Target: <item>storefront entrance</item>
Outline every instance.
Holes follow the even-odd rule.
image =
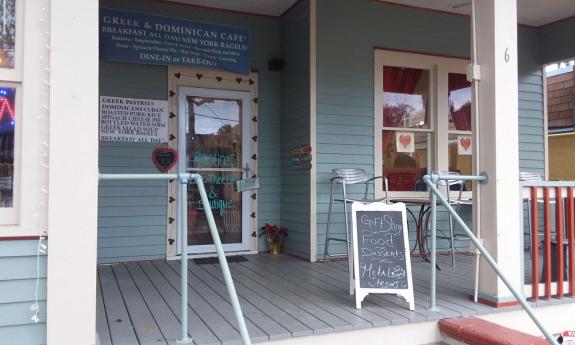
[[[248,192],[238,192],[235,182],[252,173],[249,163],[251,154],[249,118],[251,109],[249,92],[179,86],[178,91],[178,126],[184,126],[186,135],[179,139],[180,158],[187,172],[202,174],[211,206],[225,251],[228,252],[249,250],[251,245],[249,216],[251,212],[252,205]],[[215,252],[207,221],[196,186],[191,184],[188,190],[188,236],[189,250],[191,254],[207,254]]]

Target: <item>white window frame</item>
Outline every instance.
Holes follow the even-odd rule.
[[[383,176],[383,151],[381,146],[382,136],[382,131],[389,128],[383,126],[383,79],[383,66],[425,69],[430,71],[430,95],[429,118],[431,122],[429,130],[400,128],[392,128],[394,130],[431,133],[434,137],[428,149],[428,172],[436,170],[443,171],[448,170],[449,162],[449,153],[448,140],[449,132],[448,83],[448,73],[455,73],[465,74],[469,60],[461,58],[447,57],[417,53],[392,51],[380,49],[374,49],[374,170],[375,176]],[[429,192],[394,191],[389,193],[389,197],[427,197]],[[375,182],[375,193],[377,198],[384,197],[382,181],[378,178]]]
[[[25,239],[37,237],[47,230],[48,200],[48,164],[50,84],[51,73],[48,69],[50,58],[50,38],[46,32],[50,30],[47,10],[42,2],[32,1],[16,0],[16,35],[14,68],[0,68],[0,86],[16,88],[16,130],[15,134],[13,207],[0,209],[0,240],[11,239]]]

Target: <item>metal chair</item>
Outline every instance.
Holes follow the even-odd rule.
[[[333,169],[332,171],[330,198],[326,231],[326,236],[324,244],[323,262],[329,257],[339,256],[339,257],[344,255],[348,257],[348,266],[349,272],[353,272],[353,267],[352,248],[352,237],[350,232],[348,210],[347,204],[354,202],[370,203],[372,202],[385,201],[388,197],[387,191],[388,189],[387,179],[382,176],[373,177],[367,173],[362,169]],[[331,219],[334,201],[342,202],[344,207],[344,211],[346,238],[330,237]],[[385,198],[373,199],[368,198],[370,184],[377,179],[382,179],[384,183]],[[359,199],[348,198],[347,193],[347,185],[365,184],[365,190],[363,198]],[[329,254],[329,245],[330,241],[343,242],[347,242],[346,253],[336,254]],[[343,199],[334,199],[334,188],[336,184],[341,184],[342,188]],[[350,294],[353,294],[354,287],[352,278],[350,281]]]
[[[472,205],[472,199],[463,199],[464,181],[457,178],[461,173],[454,171],[441,171],[435,173],[442,175],[453,176],[453,180],[450,179],[446,180],[438,180],[438,187],[445,187],[446,198],[449,204],[455,206],[455,210],[458,214],[461,207],[467,205]],[[455,267],[455,241],[468,241],[470,237],[459,234],[455,234],[454,223],[451,213],[448,213],[449,225],[449,236],[441,235],[436,238],[447,240],[449,241],[450,246],[449,250],[451,255],[452,267]],[[457,198],[453,199],[450,191],[458,191]]]

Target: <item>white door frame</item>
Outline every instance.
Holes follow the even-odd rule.
[[[235,99],[242,100],[242,159],[240,171],[247,166],[251,169],[250,158],[251,154],[250,135],[250,127],[251,101],[250,92],[242,91],[204,88],[185,86],[179,86],[177,91],[178,97],[178,126],[185,126],[187,132],[188,124],[187,107],[186,97],[191,95],[202,97],[210,97],[226,99]],[[225,252],[232,252],[247,251],[251,249],[252,244],[250,239],[251,235],[249,217],[252,212],[252,205],[249,192],[242,192],[242,209],[241,213],[242,217],[242,239],[241,243],[223,244]],[[187,133],[185,137],[178,137],[179,156],[178,171],[194,172],[200,169],[190,169],[187,167]],[[215,245],[190,245],[188,249],[190,254],[210,254],[216,252]],[[177,232],[177,241],[179,244],[180,238],[180,232]],[[235,169],[216,169],[224,171],[226,170],[235,171]],[[178,254],[180,254],[179,245],[178,246]]]

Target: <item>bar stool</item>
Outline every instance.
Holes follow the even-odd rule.
[[[382,176],[373,177],[367,173],[362,169],[356,169],[348,168],[346,169],[333,169],[332,171],[330,198],[326,230],[326,236],[324,244],[324,248],[323,261],[325,262],[328,257],[340,256],[344,255],[348,257],[348,268],[349,272],[353,272],[353,265],[352,248],[352,236],[350,232],[348,210],[347,204],[352,202],[373,203],[371,202],[385,201],[388,197],[388,186],[387,179]],[[330,237],[331,219],[334,201],[342,202],[344,207],[344,211],[346,238]],[[385,197],[377,199],[369,199],[368,196],[370,183],[378,179],[382,179],[384,183],[384,187]],[[365,191],[362,199],[358,199],[347,198],[347,185],[365,184]],[[330,241],[343,242],[347,242],[346,253],[336,254],[329,254],[329,245]],[[334,199],[334,188],[336,184],[341,184],[343,199]],[[354,287],[353,280],[350,275],[350,294],[353,294]]]
[[[472,200],[463,198],[464,181],[458,178],[461,174],[455,171],[440,171],[434,173],[441,175],[453,176],[453,179],[445,180],[438,180],[438,186],[445,188],[446,198],[448,203],[453,206],[456,212],[459,213],[461,206],[468,205],[472,206]],[[450,246],[449,250],[451,255],[452,267],[455,267],[455,241],[467,241],[471,238],[467,236],[459,234],[455,234],[455,225],[451,213],[448,213],[449,227],[449,235],[443,235],[443,231],[438,230],[442,235],[435,236],[439,239],[448,240]],[[459,192],[457,198],[453,199],[450,192],[455,190]]]

